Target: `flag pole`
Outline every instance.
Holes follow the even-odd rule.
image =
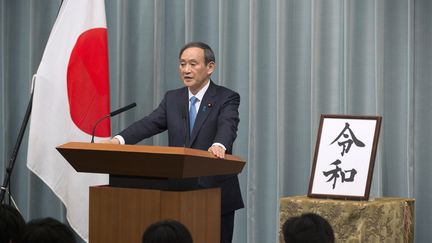
[[[11,155],[10,157],[8,166],[6,168],[6,175],[5,175],[3,183],[0,189],[0,204],[2,204],[4,200],[5,196],[5,194],[8,190],[9,184],[10,184],[11,176],[15,163],[24,135],[30,116],[32,107],[32,102],[34,90],[34,76],[32,84],[30,99],[27,108],[21,127],[18,137]]]

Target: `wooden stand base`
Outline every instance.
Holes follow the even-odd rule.
[[[141,238],[144,231],[150,224],[163,219],[173,219],[181,222],[190,230],[194,242],[220,243],[220,222],[221,214],[220,207],[221,201],[219,188],[205,189],[185,191],[168,191],[144,189],[121,188],[105,186],[90,187],[89,226],[89,243],[113,243],[126,242],[137,243],[141,242]]]

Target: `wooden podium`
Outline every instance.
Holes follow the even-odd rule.
[[[246,163],[238,157],[227,154],[225,159],[218,159],[206,151],[187,148],[153,146],[101,144],[70,142],[56,148],[77,172],[102,173],[110,175],[110,185],[90,186],[89,225],[89,243],[113,243],[124,242],[139,243],[143,232],[150,224],[163,219],[172,219],[180,221],[187,226],[192,235],[194,242],[220,243],[220,188],[203,189],[198,186],[198,177],[203,176],[239,174]]]

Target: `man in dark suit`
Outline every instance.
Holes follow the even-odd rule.
[[[137,121],[109,141],[110,143],[134,144],[168,129],[169,146],[187,147],[206,150],[220,158],[224,158],[225,153],[232,153],[233,144],[236,137],[239,120],[238,108],[240,103],[240,98],[239,94],[222,86],[217,85],[211,81],[210,77],[215,68],[215,57],[213,52],[207,44],[199,42],[192,42],[185,45],[181,50],[179,56],[180,61],[179,72],[185,87],[168,91],[159,105],[151,114]],[[224,176],[209,176],[199,178],[199,185],[204,188],[221,187],[221,242],[232,242],[235,209],[244,208],[237,175],[226,175]]]

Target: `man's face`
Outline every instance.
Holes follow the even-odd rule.
[[[183,80],[185,86],[189,87],[189,88],[193,94],[196,94],[202,87],[206,85],[214,68],[214,62],[210,62],[206,66],[204,56],[204,50],[200,48],[196,47],[192,47],[183,51],[180,57],[180,61],[179,70],[181,80]]]

